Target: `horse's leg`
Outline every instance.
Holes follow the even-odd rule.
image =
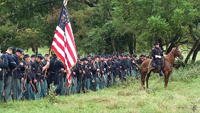
[[[148,82],[150,75],[150,73],[148,73],[146,79],[146,86],[148,89]]]
[[[146,73],[142,72],[144,73],[141,73],[141,84],[144,89],[145,89],[145,79]]]
[[[170,73],[167,72],[164,73],[165,75],[164,74],[165,78],[165,86],[163,87],[167,88],[167,86],[169,78]]]

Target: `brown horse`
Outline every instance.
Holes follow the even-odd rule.
[[[182,61],[183,57],[181,50],[180,51],[179,47],[175,47],[170,53],[165,56],[164,69],[163,67],[164,76],[165,84],[165,88],[166,88],[168,83],[169,77],[172,72],[172,68],[176,57],[179,57]],[[149,66],[150,60],[149,58],[148,60],[146,60],[142,63],[141,68],[141,84],[144,89],[145,87],[145,77],[146,79],[146,86],[148,89],[148,82],[151,72],[158,73],[158,70],[153,68],[151,70]]]

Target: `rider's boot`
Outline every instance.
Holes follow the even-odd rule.
[[[158,66],[158,71],[160,76],[164,76],[164,74],[161,68],[161,66]]]

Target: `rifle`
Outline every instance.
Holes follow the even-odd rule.
[[[5,87],[4,74],[4,68],[3,71],[3,90],[2,95],[4,99],[4,102],[6,102],[5,93],[4,87]],[[4,60],[3,58],[3,62],[4,64]]]
[[[39,92],[37,85],[37,82],[33,84],[35,88],[35,92]]]
[[[25,81],[26,76],[25,71],[23,72],[22,73],[20,69],[20,76],[21,74],[23,79],[24,77],[24,81],[22,82],[23,86],[22,84],[23,88],[21,89],[22,95],[22,101],[23,101],[25,96],[24,95],[24,94],[27,89],[25,85],[25,83],[26,79]],[[21,58],[20,63],[22,62],[24,64],[22,61],[22,60]]]
[[[11,90],[11,94],[13,102],[15,101],[14,95],[13,91],[14,93],[13,88],[13,84],[14,76],[13,78],[14,75],[12,73],[12,79],[11,84],[12,82]],[[13,71],[14,71],[14,70],[13,69]]]
[[[36,62],[35,65],[35,78],[38,73],[38,67],[40,66],[36,65]],[[37,82],[40,82],[38,81],[35,83],[34,83],[36,91],[37,92],[39,92],[37,85]]]
[[[79,65],[78,72],[79,70],[79,80],[78,78],[79,82],[79,87],[78,85],[79,89],[78,93],[81,93],[82,85],[83,73],[82,66],[82,62],[81,62],[77,65]]]
[[[97,76],[98,77],[100,82],[102,81],[100,77],[101,77],[101,75],[99,71],[96,71],[95,76]],[[96,69],[99,69],[99,65],[97,60],[96,64],[97,62],[96,67]]]
[[[104,73],[103,63],[101,61],[101,65],[102,75],[104,83],[106,83],[105,77],[104,76],[103,77]]]
[[[25,82],[25,79],[24,79],[23,83],[22,94],[22,101],[23,101],[25,96],[24,95],[24,94],[27,89],[24,82]],[[23,74],[24,78],[25,78],[26,78],[26,74]]]
[[[120,70],[121,76],[121,80],[123,83],[123,78],[122,69]]]
[[[92,73],[91,74],[92,80],[94,91],[96,91],[96,80]],[[96,68],[94,62],[95,64],[94,60],[92,63],[91,61],[91,68],[93,64],[95,69]]]
[[[26,73],[28,78],[31,80],[32,80],[30,74],[30,67],[27,63],[26,65],[28,66],[28,69],[25,70]],[[32,91],[36,91],[36,90],[33,84],[32,83],[33,82],[29,83],[30,85],[31,83],[32,90]]]

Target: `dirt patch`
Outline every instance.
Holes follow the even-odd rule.
[[[128,96],[133,95],[133,92],[131,91],[119,91],[117,95],[120,96]]]
[[[112,101],[114,101],[114,100],[101,97],[97,98],[93,98],[87,101],[91,101],[97,103],[108,103]]]

